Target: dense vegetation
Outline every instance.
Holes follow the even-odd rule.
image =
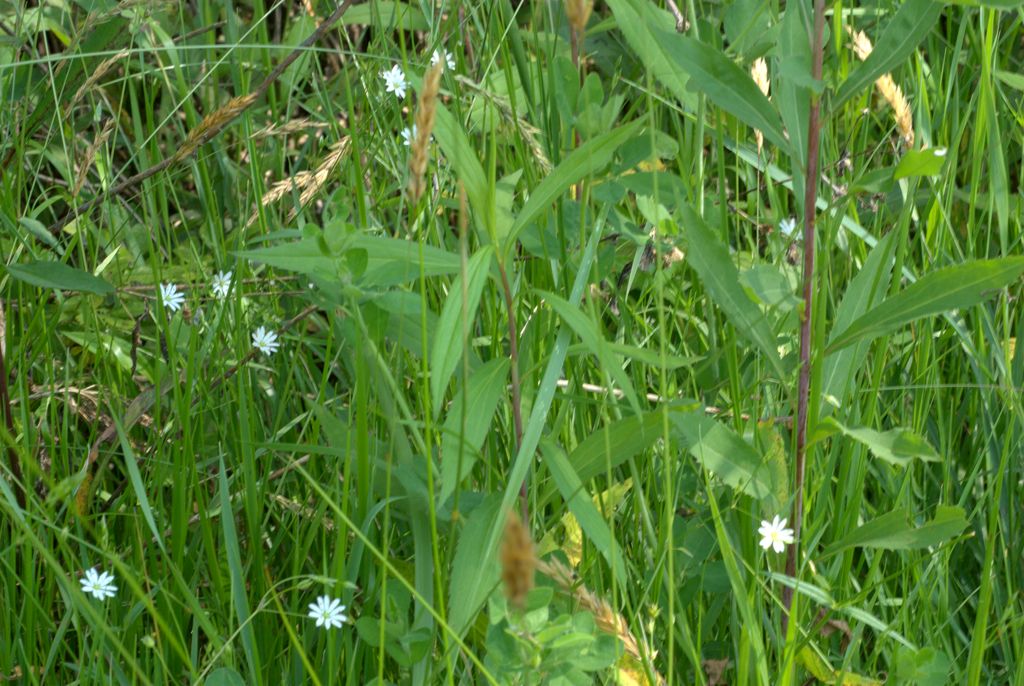
[[[856,6],[747,0],[509,2],[169,3],[56,1],[0,4],[0,407],[0,681],[29,684],[1007,684],[1024,685],[1022,388],[1021,243],[1024,14],[1013,0],[881,0]]]

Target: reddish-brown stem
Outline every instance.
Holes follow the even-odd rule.
[[[517,455],[522,445],[523,427],[521,408],[521,387],[518,366],[518,358],[517,329],[513,298],[504,263],[499,260],[498,266],[501,278],[508,319],[509,349],[511,372],[511,383],[512,405],[515,435],[515,445]],[[522,513],[524,521],[528,521],[527,491],[527,483],[525,478],[520,487],[520,497]]]
[[[803,310],[800,327],[800,364],[798,384],[794,497],[791,516],[795,543],[788,548],[786,563],[786,575],[796,577],[802,526],[811,359],[811,343],[815,257],[815,224],[819,159],[820,117],[820,99],[812,94],[809,116],[807,161],[804,204]],[[823,65],[824,0],[814,0],[814,29],[812,55],[812,78],[818,82],[822,77]],[[787,586],[782,589],[783,609],[783,634],[786,632],[793,596],[793,589]]]

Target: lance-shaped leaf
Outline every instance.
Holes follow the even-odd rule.
[[[912,526],[909,513],[899,510],[884,514],[857,528],[825,550],[823,555],[828,556],[850,547],[863,547],[898,550],[925,548],[937,545],[960,534],[969,524],[961,507],[939,505],[934,518],[918,527]]]
[[[456,367],[463,354],[464,332],[471,332],[477,309],[493,258],[493,246],[483,246],[469,261],[465,274],[460,274],[454,281],[437,322],[430,358],[430,380],[432,405],[436,417],[440,411],[443,394]]]
[[[741,285],[740,276],[729,255],[728,249],[714,235],[695,211],[685,204],[681,206],[685,225],[684,234],[690,246],[686,253],[686,261],[698,273],[712,301],[719,306],[740,334],[755,344],[770,363],[780,377],[785,377],[787,373],[778,352],[775,337],[767,320],[756,304],[749,298]]]
[[[877,337],[917,319],[954,309],[970,307],[996,294],[999,290],[1019,278],[1024,271],[1024,256],[988,260],[980,260],[938,270],[923,277],[907,288],[884,301],[854,321],[841,333],[831,339],[825,354],[839,350],[859,340]]]
[[[603,169],[611,160],[613,154],[622,144],[631,139],[641,126],[643,121],[638,120],[589,140],[567,156],[532,192],[510,228],[507,237],[503,240],[506,251],[510,250],[519,233],[550,207],[559,196],[574,183]]]

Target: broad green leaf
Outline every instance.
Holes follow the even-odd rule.
[[[621,363],[601,334],[596,324],[579,309],[553,293],[537,291],[559,316],[580,338],[583,343],[599,360],[602,368],[612,379],[628,400],[636,415],[642,414],[638,398],[632,384]]]
[[[698,411],[672,417],[672,423],[677,433],[687,445],[690,453],[707,469],[725,483],[759,500],[774,496],[772,475],[763,458],[741,437],[721,423]]]
[[[490,193],[487,176],[461,124],[442,104],[438,103],[433,134],[445,156],[465,190],[468,201],[474,213],[478,226],[482,228],[486,238],[490,239],[494,237],[495,228],[490,207]]]
[[[772,494],[761,501],[761,509],[764,516],[769,517],[776,513],[782,512],[788,509],[790,501],[790,490],[789,465],[787,444],[780,432],[772,422],[758,422],[756,429],[759,441],[757,445],[763,446],[764,455],[763,462],[769,481],[772,485]]]
[[[242,676],[236,670],[226,667],[222,667],[214,670],[207,676],[204,682],[204,686],[245,686],[245,682]]]
[[[721,51],[690,37],[681,37],[675,32],[669,33],[655,29],[652,33],[652,40],[672,43],[671,49],[677,66],[691,75],[690,85],[698,88],[714,103],[752,128],[761,130],[767,140],[783,150],[791,149],[782,131],[780,119],[771,103],[754,82],[751,76],[724,55]]]
[[[834,112],[847,100],[861,93],[883,74],[894,70],[912,53],[936,23],[943,9],[942,4],[933,0],[906,0],[886,26],[882,34],[874,44],[874,49],[865,61],[859,65],[841,85],[831,103]]]
[[[596,173],[608,165],[615,151],[624,143],[635,135],[643,122],[639,120],[622,126],[588,141],[568,155],[533,191],[506,235],[501,231],[501,238],[506,254],[510,251],[519,233],[546,211],[565,190],[582,179]]]
[[[457,636],[463,636],[487,597],[499,581],[499,570],[492,546],[488,545],[489,532],[506,521],[501,506],[502,499],[496,495],[490,495],[472,511],[459,537],[452,566],[449,602],[449,623]]]
[[[882,167],[865,172],[856,179],[852,181],[849,187],[849,193],[854,194],[859,193],[888,194],[891,190],[894,184],[894,167]]]
[[[441,462],[441,489],[438,502],[444,503],[476,462],[478,453],[491,428],[494,413],[501,399],[506,394],[506,381],[509,369],[509,358],[497,358],[482,365],[470,376],[465,386],[460,387],[448,410],[442,429]],[[465,413],[465,422],[463,431],[463,413]]]
[[[612,532],[604,518],[598,510],[579,476],[561,448],[542,442],[541,446],[544,462],[571,513],[575,516],[581,528],[596,548],[606,559],[617,579],[627,579],[626,570],[621,554],[621,549],[614,539]]]
[[[699,275],[712,301],[719,306],[740,334],[755,344],[760,351],[768,360],[779,377],[786,378],[787,374],[778,352],[775,337],[767,320],[761,310],[747,295],[740,284],[740,275],[725,246],[719,241],[705,224],[702,218],[684,203],[681,208],[685,225],[684,235],[690,246],[686,253],[686,260]]]
[[[918,527],[914,527],[910,522],[910,514],[899,510],[884,514],[859,527],[826,549],[823,555],[828,556],[851,547],[863,547],[893,550],[902,550],[932,547],[958,535],[967,527],[968,522],[961,507],[941,505],[937,507],[935,518]]]
[[[46,244],[56,252],[59,256],[63,257],[64,253],[61,244],[42,222],[32,217],[20,217],[18,223],[36,238]],[[64,229],[67,233],[73,233],[69,229],[75,222],[69,222]],[[39,109],[47,109],[45,108],[36,108]]]
[[[648,70],[683,102],[689,102],[693,99],[686,89],[687,85],[700,89],[713,102],[751,127],[761,130],[767,139],[781,149],[788,150],[789,146],[782,132],[781,124],[773,106],[754,83],[750,75],[730,60],[720,51],[692,38],[681,35],[671,28],[675,24],[665,12],[651,8],[645,0],[608,0],[620,27]],[[688,81],[679,77],[680,70],[690,76]],[[661,19],[650,20],[660,15]]]
[[[493,260],[493,246],[484,246],[469,259],[465,274],[461,274],[454,280],[437,322],[430,358],[430,379],[432,406],[436,417],[441,410],[443,395],[463,353],[464,331],[468,335],[473,332],[477,309]]]
[[[833,433],[839,432],[865,445],[877,457],[897,466],[906,466],[915,458],[928,462],[941,462],[941,458],[935,450],[924,438],[904,427],[881,432],[865,427],[847,427],[831,417],[826,417],[815,431],[815,441]]]
[[[799,650],[798,656],[798,660],[811,675],[820,682],[828,684],[834,682],[834,669],[810,646],[808,645]]]
[[[422,12],[418,9],[408,4],[389,0],[374,0],[374,2],[354,5],[345,11],[341,18],[341,22],[346,25],[372,26],[376,28],[391,30],[399,29],[409,31],[427,31],[430,27]]]
[[[1010,257],[1001,259],[979,260],[937,270],[923,277],[907,288],[884,301],[860,317],[832,339],[826,350],[827,355],[862,339],[870,339],[887,333],[914,320],[954,309],[970,307],[994,295],[1001,289],[1018,279],[1024,271],[1024,257]]]
[[[629,345],[622,343],[608,342],[608,347],[615,353],[638,361],[660,370],[663,366],[667,370],[673,370],[682,367],[691,367],[704,358],[702,356],[690,356],[684,357],[668,354],[662,359],[659,351],[652,349]]]
[[[307,237],[295,242],[281,243],[263,248],[235,251],[233,255],[265,264],[277,268],[301,273],[313,277],[334,280],[338,276],[337,259],[326,254],[315,239]]]
[[[89,331],[61,331],[62,335],[98,356],[108,355],[124,370],[129,373],[132,368],[132,363],[130,354],[131,346],[130,342],[115,336],[109,332],[102,332],[94,329]]]
[[[103,279],[84,271],[59,262],[47,261],[39,261],[27,264],[12,264],[6,265],[6,269],[14,278],[39,287],[61,290],[67,290],[85,292],[102,295],[114,292],[114,287]]]
[[[950,669],[952,665],[951,661],[945,654],[930,647],[924,647],[916,651],[906,647],[900,647],[896,654],[893,675],[897,683],[915,684],[919,686],[946,686]]]
[[[914,176],[934,176],[939,174],[945,161],[947,148],[929,148],[922,150],[910,150],[901,158],[894,171],[893,178],[897,180],[902,178]]]
[[[457,273],[460,268],[460,261],[457,255],[429,245],[389,237],[358,234],[348,244],[349,250],[366,250],[367,265],[359,280],[363,285],[378,286],[389,286],[414,280],[420,277]],[[235,256],[263,263],[278,268],[301,273],[318,278],[336,280],[345,263],[343,257],[335,257],[325,254],[317,240],[307,237],[295,242],[283,243],[259,249],[234,251]]]
[[[836,670],[817,653],[813,647],[807,645],[800,649],[798,656],[798,660],[820,683],[841,686],[883,686],[884,682],[847,671],[840,672]]]
[[[421,246],[418,242],[382,236],[359,234],[354,237],[351,243],[352,250],[365,250],[368,258],[368,265],[359,280],[364,285],[383,286],[396,285],[424,277],[456,273],[461,269],[460,259],[456,254],[428,245]]]
[[[660,82],[681,102],[691,110],[696,110],[696,100],[694,92],[687,88],[689,77],[688,73],[676,67],[668,47],[663,41],[652,40],[651,31],[655,27],[667,32],[674,31],[675,20],[669,13],[655,6],[654,3],[630,0],[608,0],[608,5],[612,9],[617,26],[625,37],[627,42],[636,53],[646,70]]]
[[[640,415],[632,416],[616,420],[603,427],[593,430],[572,452],[569,459],[581,480],[586,484],[593,478],[614,468],[653,445],[663,434],[663,423],[662,410],[656,410]],[[677,412],[678,408],[672,407],[669,412]]]
[[[882,238],[868,256],[863,266],[847,287],[835,316],[834,333],[844,330],[857,319],[884,300],[891,280],[896,232],[891,232]],[[827,415],[833,411],[833,402],[844,406],[856,375],[861,368],[870,350],[870,341],[861,341],[825,357],[821,388],[824,396],[833,401],[822,403],[822,412]]]
[[[780,267],[765,263],[756,265],[741,272],[739,277],[742,285],[751,291],[756,298],[764,305],[777,308],[782,311],[791,311],[800,305],[802,301],[796,294],[797,286],[795,273],[783,271]]]
[[[1024,91],[1024,75],[1000,70],[994,70],[993,75],[1007,85],[1019,91]],[[1024,0],[1010,0],[1016,5],[1021,4]]]

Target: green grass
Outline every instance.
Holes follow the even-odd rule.
[[[802,171],[794,150],[768,126],[807,138],[785,105],[809,97],[808,45],[782,42],[786,7],[755,0],[681,3],[692,24],[683,39],[660,3],[618,0],[596,7],[583,40],[585,76],[575,64],[562,3],[414,3],[396,18],[389,2],[355,5],[254,103],[181,162],[113,195],[105,191],[173,155],[209,114],[252,89],[336,8],[201,2],[189,6],[90,3],[0,7],[0,292],[9,419],[0,434],[0,679],[27,684],[523,684],[628,683],[709,684],[715,661],[726,660],[722,684],[1024,684],[1021,531],[1024,353],[1021,308],[1022,31],[1020,9],[950,4],[885,66],[911,102],[917,148],[947,148],[939,174],[891,178],[904,152],[890,110],[870,83],[839,104],[833,98],[859,67],[843,27],[864,30],[877,45],[911,3],[828,7],[817,237],[805,502],[796,578],[784,574],[785,555],[760,549],[758,525],[793,506],[803,242],[778,230],[782,219],[802,216]],[[498,548],[507,512],[525,505],[539,556],[571,563],[588,592],[620,613],[646,653],[638,663],[591,618],[585,603],[540,573],[524,612],[508,606],[499,583]],[[407,201],[408,153],[399,132],[412,124],[423,74],[435,48],[451,51],[457,66],[445,72],[424,199]],[[877,439],[858,441],[846,429],[907,430],[918,457],[887,458]],[[323,594],[347,605],[345,627],[318,629],[306,608]],[[90,567],[113,573],[118,592],[104,602],[83,594],[79,580]],[[750,93],[749,65],[765,55],[772,80],[771,104]],[[399,64],[412,83],[404,100],[386,92],[380,73]],[[278,330],[280,349],[270,355],[252,349],[257,326]],[[179,285],[187,307],[172,313],[158,296],[161,282]],[[221,270],[234,273],[228,297],[214,297],[209,282]],[[304,183],[345,142],[303,205]],[[797,588],[788,632],[784,631],[783,588]],[[763,154],[755,147],[752,117],[767,131]],[[852,326],[850,345],[833,352],[828,344]],[[904,306],[918,280],[927,303]],[[884,300],[892,323],[870,328]],[[260,199],[291,179],[273,202]]]

